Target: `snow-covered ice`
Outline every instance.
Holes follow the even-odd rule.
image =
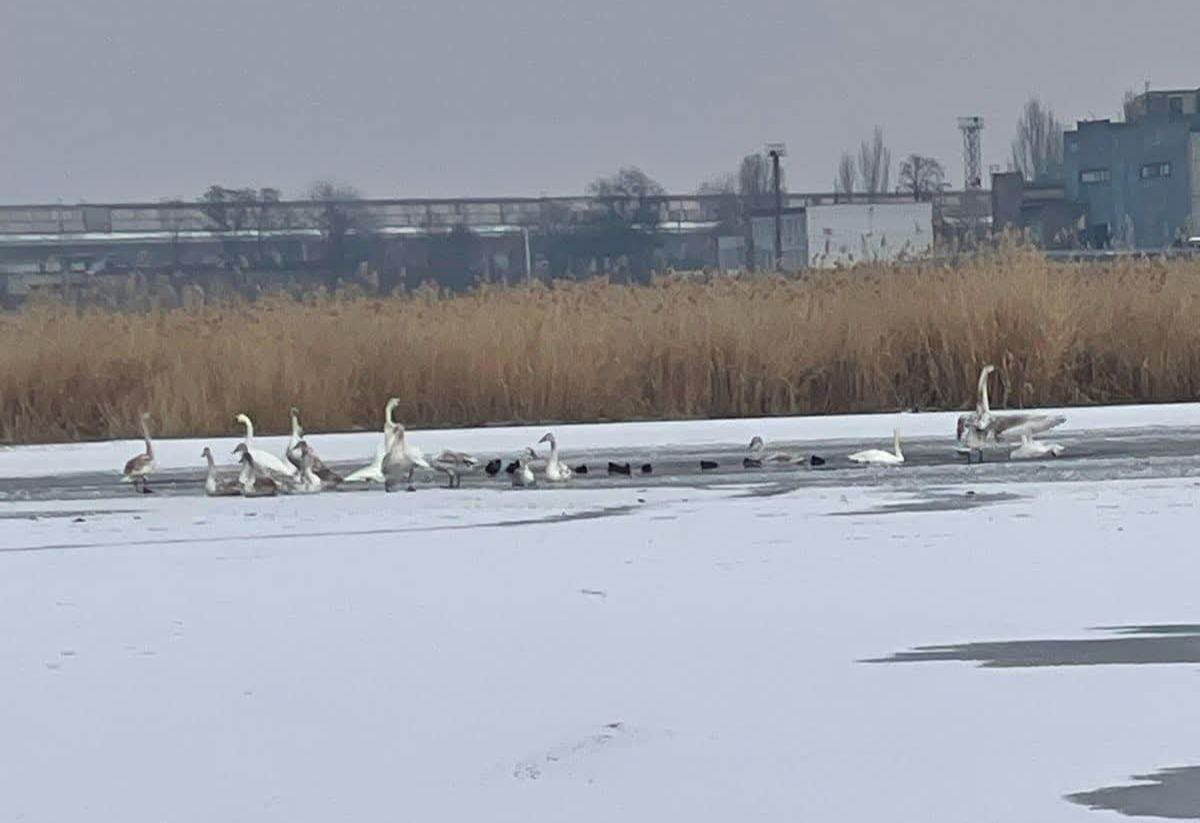
[[[504,485],[247,500],[134,494],[116,484],[96,500],[0,501],[0,819],[31,821],[615,820],[1067,821],[1109,817],[1066,799],[1167,768],[1199,765],[1196,649],[1187,650],[1188,627],[1197,624],[1196,481],[1191,475],[1006,482],[1002,464],[984,475],[923,488],[905,468],[791,489],[732,479],[702,486],[645,484],[512,490]],[[887,438],[895,418],[871,417],[559,428],[565,449],[745,443],[754,432],[771,439]],[[1124,637],[1144,662],[1092,660],[1086,665],[986,665],[1003,649],[1019,658],[1025,641],[1106,639]],[[64,471],[112,469],[129,448],[100,444],[13,450],[0,456],[0,475],[31,477],[66,454]],[[436,446],[520,448],[534,429],[439,433]],[[371,435],[320,438],[321,451],[345,459],[374,447]],[[1121,429],[1133,411],[1088,409],[1084,426]],[[1150,409],[1155,427],[1193,423],[1197,407]],[[947,431],[946,415],[910,415],[905,421],[916,435]],[[1137,644],[1169,631],[1185,641],[1161,659]],[[200,444],[181,440],[161,448],[191,466]],[[1118,635],[1098,627],[1120,627],[1167,627]]]

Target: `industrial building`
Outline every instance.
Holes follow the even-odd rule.
[[[1041,248],[1049,250],[1077,248],[1081,245],[1081,238],[1086,224],[1083,207],[1066,199],[1066,187],[1060,182],[1034,184],[1027,181],[1019,171],[992,173],[991,209],[994,232],[1016,231]]]
[[[1200,89],[1147,91],[1132,101],[1123,123],[1106,120],[1083,121],[1064,135],[1064,199],[1080,208],[1082,245],[1092,248],[1160,249],[1183,246],[1200,234]]]
[[[920,257],[929,254],[933,245],[933,205],[929,202],[895,201],[872,203],[818,204],[786,209],[780,218],[781,267],[786,270],[809,268],[832,268],[866,262],[889,262]],[[751,217],[753,242],[757,264],[763,268],[772,268],[775,242],[775,216],[773,212],[759,212]]]
[[[61,289],[70,282],[142,272],[173,272],[186,279],[191,273],[219,269],[287,271],[300,268],[319,269],[329,240],[322,212],[331,204],[294,201],[255,202],[236,217],[217,221],[203,203],[168,202],[158,203],[0,206],[0,297],[19,299],[32,291]],[[352,267],[361,261],[382,275],[384,284],[415,284],[427,278],[439,280],[452,269],[468,269],[465,279],[511,280],[555,274],[552,243],[574,222],[606,211],[611,205],[599,197],[431,200],[367,200],[337,205],[355,214],[345,261]],[[784,266],[791,269],[918,254],[930,249],[935,229],[949,236],[990,220],[986,192],[938,191],[932,203],[913,203],[908,196],[894,193],[873,195],[824,193],[784,194],[786,220],[800,222],[785,239]],[[655,216],[650,264],[653,269],[745,269],[756,263],[773,269],[773,231],[762,237],[757,221],[746,218],[746,206],[731,194],[647,197],[644,204]],[[618,272],[629,262],[612,255],[571,261],[572,273]]]

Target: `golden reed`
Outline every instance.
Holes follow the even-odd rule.
[[[140,410],[152,412],[156,434],[167,436],[234,433],[233,414],[246,410],[265,433],[286,431],[288,406],[301,405],[307,427],[315,431],[378,427],[385,398],[399,395],[398,418],[415,427],[478,424],[497,421],[604,420],[855,412],[917,407],[951,409],[970,405],[979,366],[989,361],[999,366],[994,404],[1007,407],[1193,400],[1200,385],[1200,261],[1127,260],[1114,263],[1054,264],[1034,252],[1011,249],[958,264],[880,265],[800,276],[668,276],[641,288],[596,281],[485,289],[462,296],[440,296],[427,290],[386,298],[271,300],[148,313],[85,309],[43,302],[0,318],[0,436],[9,443],[135,436]]]

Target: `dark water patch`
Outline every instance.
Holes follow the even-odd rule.
[[[881,515],[903,513],[961,511],[1004,502],[1009,502],[1021,499],[1021,495],[1009,492],[979,493],[973,492],[959,493],[931,494],[920,495],[919,499],[903,502],[883,504],[874,508],[829,513],[833,516]]]
[[[85,543],[64,543],[12,548],[6,547],[0,548],[0,553],[22,553],[43,551],[160,546],[173,546],[195,544],[215,544],[250,540],[255,541],[289,540],[298,538],[321,537],[335,539],[364,536],[394,535],[456,531],[523,526],[547,525],[625,515],[642,507],[638,505],[623,505],[573,512],[566,512],[545,517],[463,524],[453,524],[338,531],[292,531],[281,533],[228,535],[213,537],[161,538],[111,542]]]
[[[624,505],[585,510],[577,512],[565,512],[547,517],[502,521],[484,524],[487,527],[501,528],[506,527],[532,525],[538,525],[591,520],[627,514],[639,508],[639,504],[629,504]],[[478,528],[479,526],[457,525],[437,528],[452,529]]]
[[[950,661],[975,662],[984,668],[1011,668],[1072,666],[1191,664],[1200,663],[1200,629],[1182,624],[1162,627],[1135,627],[1115,630],[1118,636],[1092,639],[1026,640],[983,642],[918,647],[886,657],[860,661],[870,663],[905,663]]]
[[[1108,626],[1094,627],[1092,631],[1101,631],[1121,635],[1200,635],[1200,624],[1161,624],[1159,625],[1125,626]]]
[[[1200,765],[1164,769],[1149,775],[1135,775],[1131,777],[1135,784],[1109,787],[1066,795],[1067,800],[1095,811],[1114,811],[1127,816],[1152,817],[1167,819],[1200,819]]]
[[[867,445],[886,445],[887,437],[850,440],[774,441],[770,446],[803,459],[802,464],[765,465],[761,468],[744,469],[745,445],[687,446],[598,450],[570,454],[571,461],[604,466],[608,461],[640,467],[645,461],[653,464],[652,474],[637,476],[636,486],[710,489],[731,483],[762,488],[762,496],[782,495],[804,487],[942,488],[987,483],[1069,482],[1083,480],[1200,478],[1200,427],[1145,430],[1066,432],[1051,439],[1065,444],[1067,452],[1057,460],[1010,462],[1002,455],[997,461],[968,466],[962,456],[955,453],[952,429],[943,436],[915,438],[905,444],[906,462],[903,466],[880,469],[855,466],[844,456]],[[129,484],[121,484],[114,471],[0,479],[0,501],[140,499]],[[149,483],[155,493],[145,498],[203,495],[203,474],[199,460],[195,467],[158,471]],[[632,478],[595,471],[573,479],[570,488],[630,488]],[[489,477],[482,472],[463,476],[462,488],[507,488],[507,477]],[[928,502],[914,506],[913,511],[941,511],[962,507]],[[418,474],[419,485],[439,486],[445,483],[439,476]],[[822,454],[828,464],[815,469],[808,465],[807,455]],[[329,464],[338,471],[358,468],[362,462],[337,461]],[[718,463],[716,470],[700,472],[699,460],[708,458]],[[894,508],[871,512],[877,514],[903,509]],[[63,469],[71,464],[64,456]],[[373,488],[369,484],[354,491]]]

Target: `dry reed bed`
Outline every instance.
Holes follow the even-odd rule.
[[[323,431],[378,426],[382,402],[392,394],[402,398],[398,416],[414,427],[498,421],[576,420],[847,412],[904,408],[958,408],[970,403],[977,367],[990,360],[999,366],[998,406],[1194,400],[1200,384],[1200,262],[1129,261],[1115,264],[1051,264],[1032,252],[1010,250],[961,265],[876,266],[788,279],[771,276],[708,279],[666,278],[646,288],[593,282],[485,290],[465,296],[442,297],[426,292],[381,299],[290,301],[281,299],[187,311],[124,313],[43,304],[0,318],[0,433],[9,443],[133,435],[140,410],[149,408],[162,435],[192,435],[234,431],[233,414],[246,410],[265,431],[284,431],[288,405],[302,405],[308,427]]]

